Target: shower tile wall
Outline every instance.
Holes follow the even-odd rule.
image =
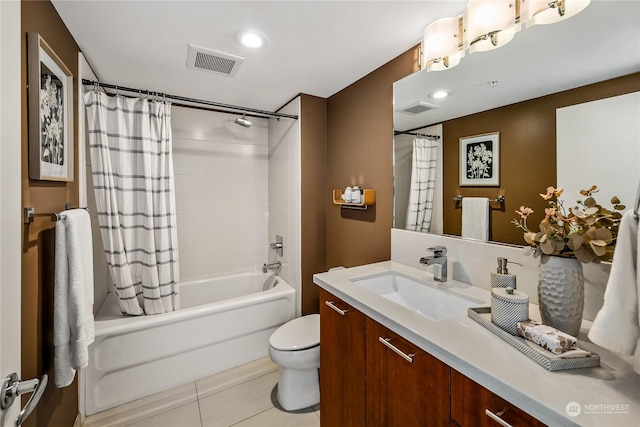
[[[172,113],[173,148],[181,280],[183,281],[255,270],[261,267],[268,257],[268,169],[268,120],[248,117],[254,124],[250,129],[234,124],[236,115],[173,106]]]
[[[269,241],[275,242],[275,235],[281,235],[285,244],[282,258],[277,256],[275,251],[269,250],[269,263],[279,260],[283,263],[280,275],[296,289],[297,295],[296,312],[300,316],[301,308],[301,205],[300,142],[300,120],[294,120],[285,118],[280,120],[269,119]],[[298,97],[278,111],[287,114],[300,115],[300,98]]]

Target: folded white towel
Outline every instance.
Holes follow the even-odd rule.
[[[640,374],[640,319],[639,315],[640,297],[640,275],[638,271],[638,257],[640,240],[638,234],[638,221],[634,218],[632,210],[624,214],[620,224],[614,256],[610,274],[604,296],[604,304],[596,317],[588,335],[591,341],[603,347],[624,355],[634,355],[633,369]]]
[[[88,346],[94,341],[93,296],[93,260],[91,227],[89,213],[83,209],[75,209],[62,212],[63,217],[56,224],[54,304],[54,381],[57,388],[68,386],[73,380],[76,371],[88,365]]]
[[[464,197],[462,200],[462,237],[467,237],[485,241],[489,240],[489,199],[482,197]]]

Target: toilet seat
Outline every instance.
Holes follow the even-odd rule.
[[[320,341],[320,318],[319,314],[312,314],[297,318],[288,322],[277,329],[270,337],[270,346],[276,350],[285,351],[292,351],[308,349],[319,345]]]

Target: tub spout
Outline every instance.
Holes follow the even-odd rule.
[[[262,269],[262,273],[266,273],[270,270],[274,271],[276,273],[280,271],[282,265],[280,261],[276,261],[276,262],[268,264],[263,264]]]

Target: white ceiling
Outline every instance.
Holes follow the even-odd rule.
[[[76,1],[52,0],[55,7],[97,75],[102,82],[265,110],[274,111],[300,93],[329,97],[417,44],[426,25],[438,18],[461,14],[467,5],[465,0],[429,1],[106,1],[90,0]],[[187,49],[188,43],[244,57],[244,61],[234,78],[186,68]],[[270,46],[260,50],[251,50],[238,45],[233,38],[234,31],[247,28],[260,30],[270,38]]]

